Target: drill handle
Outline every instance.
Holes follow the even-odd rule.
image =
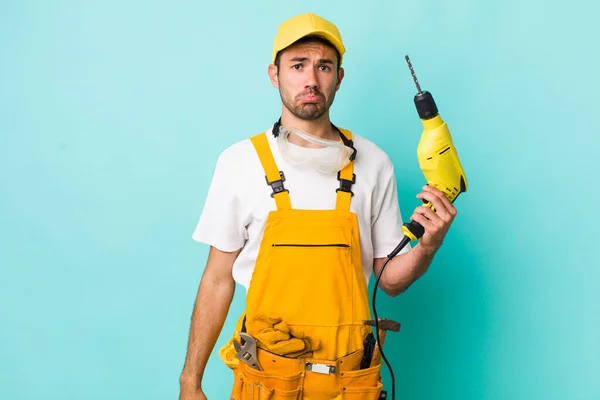
[[[405,236],[412,240],[417,240],[421,238],[425,232],[424,228],[417,222],[412,220],[408,223],[404,223],[402,229]],[[423,199],[423,205],[431,209],[436,212],[435,206],[429,201]],[[452,204],[454,202],[460,193],[450,196],[446,192],[446,196]]]
[[[408,223],[404,223],[402,228],[404,235],[412,240],[416,240],[420,239],[423,235],[425,231],[421,224],[413,220],[412,220]]]
[[[415,221],[411,220],[410,222],[404,223],[402,228],[404,234],[412,240],[416,240],[420,239],[423,235],[425,231],[422,225]],[[436,209],[430,201],[423,199],[423,205],[428,207],[436,213]]]

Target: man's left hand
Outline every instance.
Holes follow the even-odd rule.
[[[423,191],[416,196],[420,199],[431,202],[436,210],[435,212],[424,205],[417,207],[410,219],[422,225],[425,231],[419,242],[421,247],[432,254],[436,252],[441,245],[457,213],[456,209],[441,191],[431,186],[427,185],[423,187]]]

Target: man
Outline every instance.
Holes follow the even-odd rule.
[[[291,398],[332,399],[344,393],[364,394],[354,398],[377,399],[381,390],[379,361],[369,359],[363,368],[363,341],[372,329],[361,322],[371,318],[366,284],[373,271],[378,274],[386,258],[403,237],[393,166],[385,153],[370,141],[345,129],[338,128],[330,121],[329,110],[344,77],[342,64],[345,47],[337,27],[321,17],[308,13],[291,18],[280,25],[274,43],[272,60],[268,73],[272,85],[279,91],[282,102],[281,116],[272,128],[229,147],[219,157],[204,209],[193,236],[195,240],[211,245],[208,260],[199,288],[193,314],[187,354],[180,380],[182,400],[206,399],[201,384],[206,364],[228,314],[236,281],[247,289],[246,308],[238,320],[232,339],[220,351],[220,357],[234,372],[231,398]],[[380,288],[391,296],[399,295],[426,271],[456,215],[456,211],[443,194],[434,188],[425,187],[417,198],[430,201],[438,212],[422,206],[416,208],[411,218],[423,225],[425,232],[416,247],[408,246],[388,263],[380,281]],[[246,364],[235,356],[242,345],[259,347]]]

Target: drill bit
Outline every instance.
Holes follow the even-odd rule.
[[[410,71],[415,83],[418,90],[418,93],[421,94],[422,92],[421,88],[419,84],[416,76],[409,58],[407,54],[405,57],[405,58],[408,64]]]

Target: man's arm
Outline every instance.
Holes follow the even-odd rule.
[[[379,283],[379,287],[390,296],[394,297],[402,293],[428,270],[434,255],[421,247],[419,243],[409,251],[399,255],[390,260],[386,266],[382,277]],[[374,260],[375,279],[379,274],[386,258],[378,258]]]
[[[180,377],[180,400],[205,399],[200,386],[206,364],[221,331],[234,295],[235,283],[232,277],[232,270],[233,264],[240,251],[230,252],[223,252],[211,246],[205,270],[202,277],[192,315],[188,346],[184,367]]]
[[[418,194],[417,198],[431,201],[437,212],[432,211],[429,207],[421,206],[417,207],[410,219],[422,224],[425,231],[418,244],[408,252],[398,255],[388,262],[378,285],[388,294],[393,297],[403,292],[427,271],[435,254],[441,245],[446,234],[458,212],[441,191],[429,186],[425,186],[422,192]],[[379,275],[386,258],[376,258],[374,262],[375,278]]]

